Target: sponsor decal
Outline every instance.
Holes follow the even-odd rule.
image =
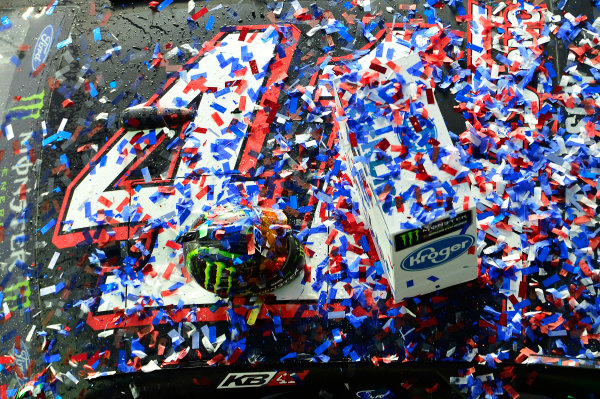
[[[216,389],[235,388],[246,388],[263,386],[267,384],[277,373],[276,371],[266,371],[264,372],[251,372],[233,373],[229,373],[225,378],[219,385]]]
[[[401,264],[401,269],[409,271],[417,271],[436,267],[448,262],[460,256],[470,248],[475,242],[474,237],[467,235],[456,235],[458,236],[447,237],[433,242],[414,251],[403,260]]]
[[[374,390],[364,390],[356,392],[356,396],[361,399],[390,399],[395,397],[394,393],[388,389],[384,388]]]
[[[26,375],[30,366],[31,358],[27,347],[24,341],[20,340],[19,348],[15,347],[13,349],[13,354],[15,361],[14,360],[15,365],[19,368],[23,375],[20,378],[19,375],[15,373],[18,379],[21,386],[27,383],[28,379],[29,379]]]
[[[455,217],[433,222],[430,224],[421,228],[408,231],[398,234],[394,238],[396,251],[400,251],[450,234],[455,232],[459,232],[459,234],[464,234],[472,222],[472,211],[467,211],[456,215]]]
[[[42,31],[39,36],[33,51],[32,58],[32,70],[36,71],[41,64],[45,62],[50,52],[51,46],[53,40],[54,30],[52,25],[47,25]]]
[[[9,114],[5,117],[8,122],[12,119],[18,120],[29,119],[39,119],[44,103],[45,94],[45,90],[40,91],[42,92],[30,96],[24,97],[23,96],[19,102],[19,105],[14,106],[9,109]]]
[[[268,386],[288,386],[295,385],[303,380],[309,372],[309,369],[298,373],[292,372],[282,371],[277,373],[275,377],[269,382]]]
[[[274,371],[254,372],[229,373],[216,389],[241,388],[247,388],[264,386],[268,384],[270,386],[287,386],[296,385],[302,381],[310,371],[308,369],[301,372]]]

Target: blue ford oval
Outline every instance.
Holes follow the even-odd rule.
[[[53,39],[54,30],[52,25],[47,25],[42,31],[39,36],[33,51],[32,56],[32,68],[35,72],[39,66],[46,61],[47,56],[48,57]]]

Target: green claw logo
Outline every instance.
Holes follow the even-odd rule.
[[[6,119],[9,120],[10,117],[14,117],[14,119],[29,119],[27,118],[38,119],[40,116],[41,110],[43,106],[44,102],[45,90],[42,90],[42,92],[26,97],[21,98],[20,102],[26,102],[35,100],[39,100],[27,105],[21,105],[15,106],[9,109],[10,113],[8,114]]]
[[[9,307],[11,312],[16,310],[20,308],[25,308],[29,307],[31,303],[30,298],[31,292],[29,284],[29,280],[24,280],[12,286],[8,287],[4,289],[4,301],[8,302],[13,300],[16,304]],[[17,300],[20,299],[20,301]]]
[[[210,274],[214,263],[217,266],[215,275],[215,279],[213,283],[215,291],[219,288],[224,270],[229,272],[227,288],[227,294],[229,294],[233,286],[233,278],[236,271],[236,268],[232,266],[227,267],[227,264],[222,262],[214,262],[206,261],[204,272],[204,288],[208,290],[210,279]],[[200,249],[195,249],[187,254],[186,261],[187,266],[191,269],[192,265],[191,260],[201,252],[207,252],[206,250]],[[218,250],[219,253],[232,259],[236,256],[229,252]]]
[[[404,247],[407,247],[407,235],[408,237],[408,245],[411,246],[413,245],[413,234],[414,232],[415,240],[415,244],[419,239],[419,230],[414,230],[406,233],[401,236],[401,237],[403,241]]]

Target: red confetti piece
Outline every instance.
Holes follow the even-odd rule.
[[[218,126],[222,126],[224,123],[223,121],[217,112],[216,112],[211,115],[212,118]]]
[[[382,151],[386,151],[390,146],[390,145],[389,141],[385,138],[380,141],[379,141],[375,147],[382,150]]]
[[[327,239],[325,242],[326,245],[331,245],[331,244],[334,240],[338,233],[338,231],[334,229],[335,230],[332,230]]]
[[[169,280],[172,273],[175,267],[175,264],[173,263],[169,263],[165,271],[162,276],[165,280]]]
[[[187,269],[188,268],[182,268],[181,270],[182,274],[186,281],[186,283],[189,283],[191,280],[191,278]]]
[[[251,70],[254,75],[258,74],[259,72],[257,64],[255,60],[250,60],[249,63]]]
[[[120,203],[116,209],[118,212],[122,212],[125,206],[129,204],[130,199],[129,197],[125,197],[121,203]]]
[[[357,147],[357,139],[355,133],[351,132],[348,136],[349,136],[349,140],[352,147]]]
[[[101,22],[100,21],[100,26],[104,27],[105,26],[106,26],[108,21],[110,18],[112,14],[111,10],[110,12],[109,10],[104,16]]]
[[[373,62],[372,61],[369,68],[380,73],[385,73],[387,69],[386,67],[379,65]]]
[[[24,201],[26,200],[27,190],[27,186],[26,184],[22,184],[20,187],[20,192],[19,197],[20,201]]]
[[[98,202],[99,202],[105,206],[109,208],[112,206],[113,202],[109,200],[103,196],[101,196],[98,198]]]
[[[70,360],[76,363],[79,362],[85,361],[87,358],[87,354],[86,352],[71,356],[71,358]]]
[[[174,241],[170,240],[168,240],[166,244],[166,246],[174,250],[179,250],[182,246],[182,245]]]
[[[34,148],[30,148],[28,151],[28,155],[31,163],[35,163],[37,159],[37,157],[36,152]],[[1,158],[0,156],[0,160],[1,162]]]
[[[13,356],[0,356],[0,364],[8,364],[13,363],[15,359],[14,358]]]
[[[248,255],[253,255],[255,252],[255,246],[254,235],[252,234],[248,234],[246,235],[247,251]]]
[[[205,7],[203,7],[203,8],[192,15],[192,20],[196,21],[208,12],[208,9]]]
[[[418,133],[422,131],[422,128],[418,120],[415,116],[411,116],[409,119],[410,122],[413,127],[414,131]]]
[[[44,69],[45,65],[45,63],[40,63],[40,64],[32,73],[32,77],[37,77],[42,70]],[[64,102],[62,103],[64,104]],[[64,107],[64,105],[62,106]]]

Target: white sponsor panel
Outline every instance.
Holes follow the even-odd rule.
[[[383,162],[378,158],[374,147],[383,140],[387,140],[386,146],[398,148],[406,144],[394,128],[396,122],[382,117],[373,121],[370,136],[372,140],[367,143],[362,139],[354,148],[351,143],[355,142],[347,122],[348,118],[359,117],[351,112],[343,116],[341,97],[336,97],[340,145],[349,167],[352,180],[359,193],[358,202],[362,215],[373,234],[373,241],[396,300],[427,293],[476,278],[478,271],[475,252],[476,230],[474,203],[469,184],[452,182],[454,176],[446,171],[452,170],[459,172],[464,170],[460,164],[458,151],[454,148],[441,114],[431,91],[428,99],[424,89],[419,96],[416,87],[417,78],[409,70],[420,61],[418,55],[405,52],[405,56],[391,61],[401,69],[405,83],[402,87],[403,96],[422,103],[433,126],[422,126],[422,130],[412,128],[417,138],[412,138],[407,148],[410,154],[406,159],[414,162],[414,156],[418,153],[424,154],[420,163],[427,174],[437,177],[440,185],[448,182],[455,193],[452,213],[432,211],[418,219],[411,213],[417,196],[422,196],[419,202],[426,204],[435,198],[436,190],[429,190],[426,182],[418,178],[416,171],[402,168],[398,178],[389,172],[400,162]],[[444,152],[444,164],[451,169],[441,170],[428,153],[431,146],[428,142],[429,137],[435,138]],[[404,200],[385,204],[380,195],[383,190],[398,194],[412,192],[411,197]],[[379,81],[389,80],[395,72],[387,67],[385,72],[379,72]],[[374,58],[368,58],[363,64],[363,59],[359,60],[364,71],[373,72],[368,66]],[[342,100],[348,101],[350,97],[341,93]],[[402,53],[400,44],[395,54]],[[379,65],[385,65],[388,60],[383,60]],[[339,89],[340,80],[334,83]],[[427,211],[420,207],[419,212]]]

